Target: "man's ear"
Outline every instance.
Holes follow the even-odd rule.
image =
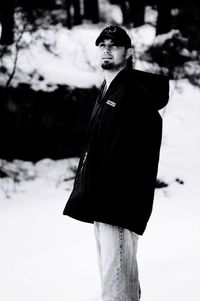
[[[128,60],[132,55],[133,57],[133,48],[129,48],[127,50],[126,48],[125,58]]]
[[[132,67],[134,67],[136,60],[135,53],[133,48],[128,48],[127,51],[126,49],[125,58],[127,62],[130,61],[131,61],[132,65]]]

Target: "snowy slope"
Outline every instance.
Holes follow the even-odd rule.
[[[67,177],[72,177],[72,169],[76,166],[78,158],[56,161],[45,159],[34,165],[30,162],[21,162],[21,170],[29,169],[29,180],[23,180],[14,187],[12,183],[1,182],[1,187],[7,188],[10,198],[6,198],[1,189],[0,202],[0,290],[1,300],[8,301],[58,300],[83,301],[98,300],[100,288],[92,226],[69,218],[61,214],[72,187],[73,180],[63,181]],[[199,202],[200,190],[199,180],[200,176],[200,160],[198,155],[200,150],[199,135],[200,91],[184,80],[177,83],[171,81],[171,94],[170,101],[165,111],[161,112],[164,121],[163,140],[159,170],[159,177],[169,184],[168,187],[156,191],[154,210],[146,231],[139,241],[138,260],[142,290],[142,301],[178,301],[199,300],[200,296],[198,285],[200,277],[200,219],[199,214],[200,206]]]

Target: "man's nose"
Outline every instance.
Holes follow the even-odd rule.
[[[104,53],[105,51],[106,53],[111,51],[111,49],[110,45],[105,45],[104,49]]]

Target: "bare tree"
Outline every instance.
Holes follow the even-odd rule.
[[[128,1],[130,13],[130,18],[131,22],[135,25],[133,26],[136,27],[143,25],[145,21],[145,0],[130,0]]]
[[[169,32],[171,29],[172,23],[171,6],[171,1],[164,1],[162,2],[158,1],[157,6],[158,15],[157,22],[156,31],[156,35],[161,34],[163,34]]]
[[[65,4],[67,13],[67,27],[70,28],[74,25],[77,25],[82,23],[82,19],[80,9],[80,0],[65,0]]]
[[[0,42],[1,45],[9,45],[13,43],[14,39],[14,35],[13,31],[14,25],[14,0],[7,0],[5,1],[1,1],[0,4],[0,20],[2,28],[2,32]]]
[[[112,0],[109,2],[119,4],[121,8],[123,17],[123,23],[124,25],[128,25],[132,23],[135,28],[144,24],[145,8],[145,0]]]
[[[84,18],[90,20],[94,23],[98,23],[99,21],[99,9],[98,0],[84,0]]]

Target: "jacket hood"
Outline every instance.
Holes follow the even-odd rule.
[[[126,82],[133,90],[135,85],[139,86],[147,95],[151,106],[156,110],[160,110],[166,106],[168,102],[169,98],[169,81],[168,77],[163,75],[151,73],[134,69],[126,68],[123,69],[123,70],[119,72],[115,78],[113,80],[109,88],[110,92],[113,89],[122,82]]]

